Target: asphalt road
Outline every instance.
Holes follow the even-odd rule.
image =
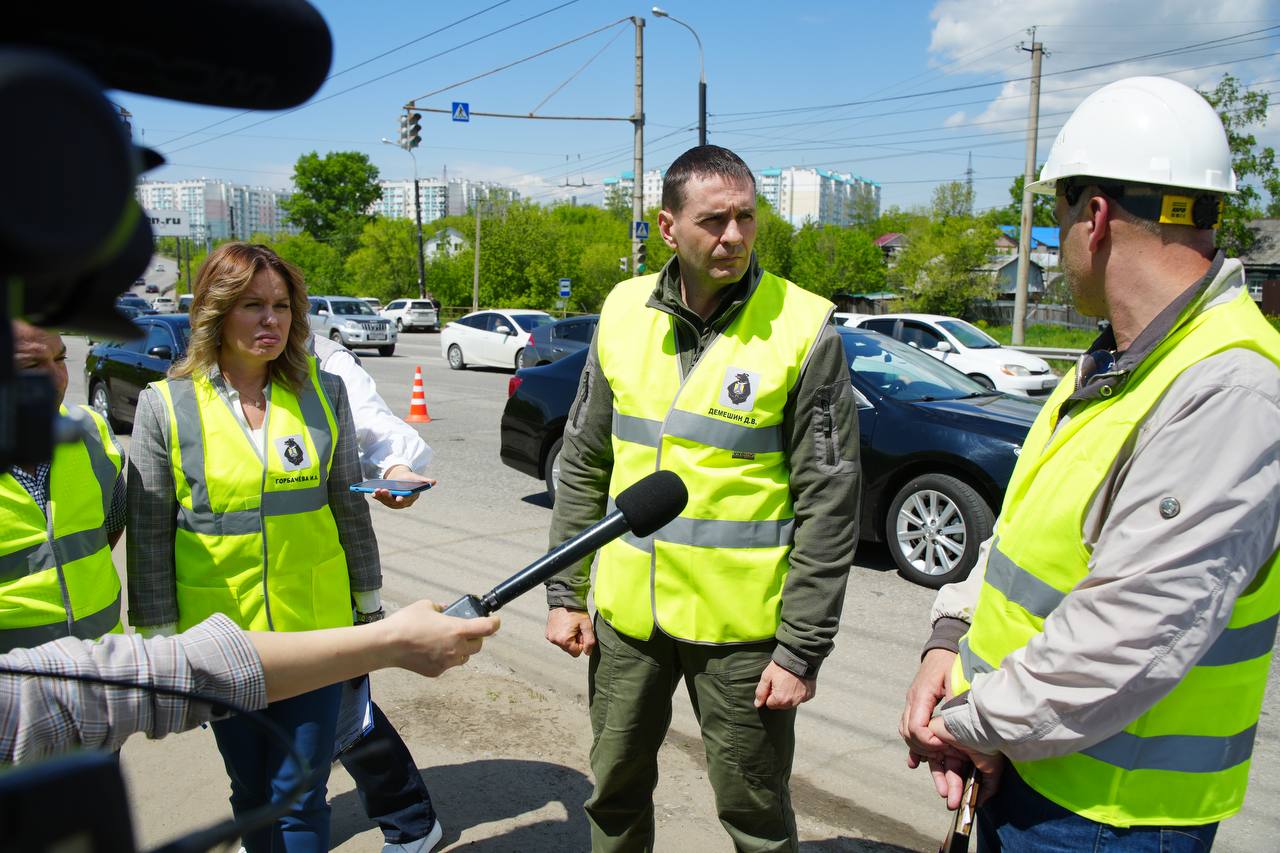
[[[576,850],[588,847],[580,807],[589,791],[585,661],[570,659],[543,639],[546,605],[536,590],[503,609],[503,629],[469,665],[434,682],[394,672],[376,675],[374,694],[408,741],[438,803],[449,849],[518,850]],[[883,547],[864,545],[851,572],[837,647],[821,672],[817,697],[801,709],[792,791],[805,850],[935,851],[948,819],[924,771],[908,771],[895,729],[904,694],[915,668],[933,594],[898,578]],[[430,472],[440,483],[409,510],[396,512],[372,505],[383,562],[384,595],[392,607],[423,597],[447,603],[465,593],[481,593],[546,551],[550,511],[541,483],[500,464],[498,425],[512,371],[490,369],[448,370],[435,334],[405,334],[392,358],[359,353],[394,412],[407,415],[414,367],[422,366],[431,423],[417,426],[436,454]],[[208,733],[190,733],[157,743],[136,739],[123,752],[140,842],[154,844],[227,815],[225,777]],[[663,777],[656,794],[659,850],[715,851],[732,849],[716,820],[689,700],[678,690],[671,734],[660,758]],[[1220,830],[1218,851],[1272,850],[1280,833],[1280,815],[1270,806],[1279,796],[1280,725],[1269,707],[1277,697],[1278,668],[1273,665],[1268,706],[1263,712],[1246,809]],[[330,782],[336,850],[376,850],[380,837],[364,818],[345,772],[336,767]],[[67,402],[84,403],[84,341],[68,338],[71,381]]]

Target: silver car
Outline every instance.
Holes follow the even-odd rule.
[[[337,296],[314,296],[309,298],[311,327],[313,332],[324,335],[350,349],[374,348],[383,356],[393,356],[398,336],[396,327],[388,320],[377,315],[367,303],[358,298]]]

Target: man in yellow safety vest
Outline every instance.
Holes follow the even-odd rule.
[[[856,537],[859,490],[858,430],[847,359],[831,320],[831,302],[760,268],[754,255],[756,193],[752,173],[738,156],[718,146],[699,146],[678,157],[665,174],[659,230],[674,256],[660,272],[618,283],[606,300],[565,432],[551,541],[556,546],[603,515],[620,491],[657,469],[675,471],[687,485],[690,499],[681,516],[649,538],[624,536],[602,548],[593,591],[599,618],[587,614],[590,559],[549,583],[548,639],[572,655],[590,654],[591,763],[597,786],[586,807],[594,850],[653,850],[657,754],[670,720],[672,692],[683,676],[701,726],[720,819],[739,850],[795,850],[798,842],[787,788],[794,749],[795,707],[813,696],[819,665],[832,648]]]
[[[77,441],[57,445],[51,461],[34,465],[14,465],[0,475],[0,620],[0,652],[36,646],[64,636],[92,639],[121,628],[121,587],[110,552],[125,527],[125,488],[121,474],[122,454],[107,422],[97,413],[84,408],[79,423],[82,435]],[[13,328],[16,369],[47,373],[64,416],[68,412],[62,404],[68,381],[65,346],[59,334],[15,320]]]
[[[1195,91],[1165,78],[1137,77],[1107,85],[1086,98],[1063,126],[1033,192],[1055,193],[1062,266],[1080,312],[1109,319],[1110,326],[1049,398],[1024,443],[993,535],[969,580],[941,590],[932,612],[934,628],[900,723],[913,766],[927,760],[951,808],[959,802],[959,760],[970,759],[983,770],[986,801],[978,816],[979,850],[1208,850],[1220,821],[1237,812],[1243,801],[1280,606],[1280,337],[1251,300],[1241,264],[1213,248],[1223,195],[1237,191],[1226,133],[1212,107]]]

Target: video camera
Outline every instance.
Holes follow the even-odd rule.
[[[118,338],[135,337],[137,328],[115,310],[114,301],[145,270],[152,253],[152,233],[134,194],[138,175],[165,162],[161,154],[133,143],[130,130],[103,92],[110,88],[203,105],[260,110],[284,109],[303,103],[318,90],[329,72],[333,42],[323,17],[304,0],[198,0],[175,16],[173,4],[144,0],[126,5],[23,3],[6,11],[0,34],[0,112],[9,130],[0,135],[0,159],[8,203],[0,205],[0,279],[8,288],[0,304],[0,354],[13,352],[10,319],[17,317],[37,325]],[[59,423],[52,389],[44,378],[17,376],[11,357],[0,355],[0,471],[15,463],[37,463],[51,458],[54,442],[79,435],[73,425]]]
[[[137,336],[136,327],[114,309],[115,299],[145,270],[152,253],[152,231],[134,195],[138,175],[165,162],[159,153],[133,144],[130,130],[103,92],[114,89],[198,104],[254,110],[286,109],[307,101],[326,80],[332,57],[332,35],[320,14],[304,0],[197,0],[176,13],[172,3],[139,0],[126,4],[22,3],[6,10],[0,29],[0,111],[8,128],[0,137],[0,161],[8,203],[0,204],[0,279],[7,290],[0,302],[0,469],[50,460],[55,443],[78,436],[77,424],[59,416],[52,386],[44,376],[19,375],[14,366],[11,320],[119,339]],[[0,836],[11,849],[133,851],[133,838],[118,767],[111,758],[89,754],[5,772],[0,778]],[[166,845],[166,850],[202,850],[235,836],[234,826],[221,825]]]

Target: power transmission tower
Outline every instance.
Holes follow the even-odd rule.
[[[968,216],[972,217],[974,212],[974,188],[973,186],[974,172],[972,164],[972,152],[968,153],[968,164],[965,172],[966,180],[966,190],[967,208],[966,212]]]
[[[1034,201],[1030,186],[1035,180],[1036,151],[1038,131],[1038,113],[1043,45],[1035,40],[1035,26],[1028,30],[1032,41],[1030,49],[1020,45],[1020,49],[1031,53],[1032,64],[1025,168],[1019,241],[1019,248],[1012,335],[1012,344],[1016,346],[1024,344],[1025,319],[1030,261],[1030,251]]]

